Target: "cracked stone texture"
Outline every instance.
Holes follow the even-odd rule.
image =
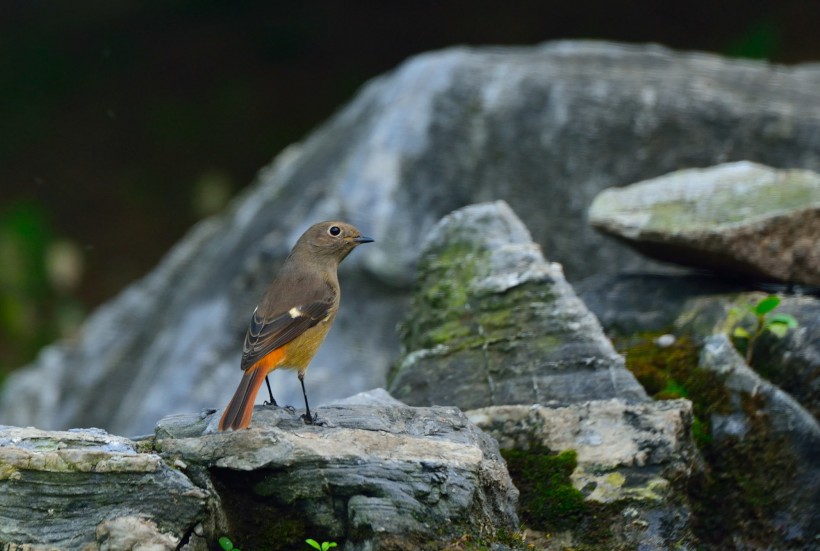
[[[653,258],[748,278],[789,282],[820,286],[820,174],[807,170],[778,170],[755,163],[736,162],[703,169],[687,169],[620,188],[607,188],[596,197],[589,209],[589,220],[593,227],[627,243],[637,250]]]
[[[178,471],[168,467],[158,454],[138,452],[135,442],[94,429],[54,432],[35,429],[0,426],[0,542],[21,550],[32,544],[38,549],[95,550],[133,548],[129,542],[137,541],[153,550],[174,550],[204,517],[207,494]]]
[[[576,296],[556,263],[547,263],[526,228],[506,203],[500,201],[469,206],[447,215],[429,232],[422,249],[416,290],[401,329],[403,356],[389,376],[388,389],[394,397],[413,405],[454,405],[464,410],[492,405],[536,403],[562,405],[594,399],[618,397],[634,401],[647,400],[645,393],[603,333],[597,320]]]

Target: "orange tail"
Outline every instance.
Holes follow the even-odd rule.
[[[219,424],[219,430],[224,431],[229,428],[236,430],[248,427],[251,421],[255,399],[268,371],[257,364],[244,372],[242,379],[233,397],[224,412]]]

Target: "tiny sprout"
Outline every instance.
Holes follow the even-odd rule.
[[[745,309],[733,308],[731,313],[737,317],[739,322],[747,314],[751,314],[754,318],[756,323],[755,328],[751,331],[739,325],[735,326],[731,336],[746,341],[746,350],[745,357],[747,364],[751,364],[752,356],[756,342],[763,333],[769,331],[780,339],[785,336],[789,329],[794,329],[798,327],[798,322],[794,317],[788,314],[772,312],[780,305],[781,299],[776,295],[768,295],[755,304],[748,305]]]
[[[225,551],[240,551],[239,549],[234,547],[232,541],[227,537],[223,536],[218,539],[219,546]]]
[[[332,548],[338,545],[334,542],[322,542],[320,545],[316,540],[308,539],[304,541],[310,546],[320,551],[327,551]]]

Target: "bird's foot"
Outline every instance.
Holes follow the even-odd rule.
[[[276,401],[275,400],[271,401],[265,400],[262,405],[265,406],[279,407]]]
[[[319,418],[318,414],[313,413],[312,417],[306,414],[301,415],[300,417],[307,425],[322,426],[326,425],[325,421]]]
[[[290,405],[284,406],[284,408],[288,413],[290,413],[291,415],[295,414],[296,410],[296,408]]]

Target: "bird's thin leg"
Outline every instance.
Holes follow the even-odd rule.
[[[298,375],[301,385],[303,393],[305,404],[306,413],[302,417],[306,424],[314,424],[317,419],[311,415],[309,407],[308,400],[305,389],[304,380],[304,373],[300,372]]]
[[[278,406],[278,405],[273,396],[271,387],[268,376],[266,374],[265,379],[265,383],[266,383],[269,394],[270,401],[268,402],[264,402],[263,404],[265,405],[269,405]]]

